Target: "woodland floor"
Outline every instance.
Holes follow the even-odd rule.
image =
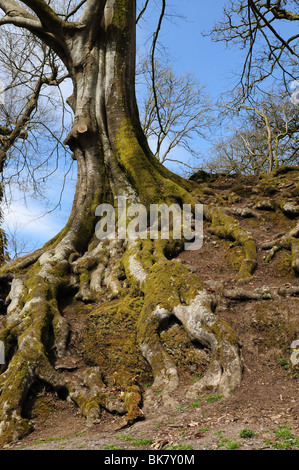
[[[242,301],[230,300],[222,296],[223,287],[228,289],[236,287],[234,279],[238,270],[238,248],[231,242],[220,239],[208,232],[206,228],[202,250],[182,252],[178,258],[197,274],[205,287],[218,298],[217,313],[233,327],[240,340],[244,362],[244,374],[242,382],[228,397],[212,396],[190,402],[185,399],[185,388],[181,387],[175,395],[181,406],[172,411],[164,411],[159,408],[159,390],[156,407],[146,412],[146,419],[123,429],[123,418],[103,413],[101,420],[88,428],[75,406],[40,387],[35,393],[37,399],[28,402],[27,409],[28,416],[34,421],[34,431],[16,444],[6,445],[3,449],[38,450],[182,450],[255,449],[270,450],[274,449],[299,450],[299,439],[298,372],[294,372],[290,363],[291,341],[299,338],[299,297],[275,295],[271,300],[252,300]],[[284,233],[293,226],[296,221],[274,211],[260,211],[260,218],[238,218],[240,224],[254,235],[258,249],[259,265],[249,283],[242,287],[252,289],[267,286],[271,289],[299,285],[290,265],[290,253],[284,250],[280,251],[269,264],[262,263],[265,252],[259,246],[279,233]],[[259,182],[257,178],[248,178],[241,181],[228,177],[222,177],[208,183],[206,195],[211,200],[218,194],[225,198],[233,193],[237,196],[232,207],[252,207],[256,197],[254,189]],[[76,373],[82,359],[80,351],[80,337],[87,311],[96,307],[79,303],[69,304],[65,301],[64,314],[73,327],[70,348],[70,355],[61,366],[67,368],[70,374]],[[298,187],[299,171],[280,179],[280,187]],[[246,437],[240,432],[245,429],[255,432],[253,437],[249,431]],[[293,203],[298,201],[298,194],[293,192]],[[278,197],[274,195],[266,195],[265,199]],[[197,379],[194,373],[192,379]]]

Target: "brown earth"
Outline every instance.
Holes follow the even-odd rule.
[[[299,204],[299,171],[290,171],[271,178],[220,176],[198,177],[202,190],[202,202],[216,202],[231,208],[250,208],[258,213],[253,217],[238,217],[239,223],[255,237],[258,251],[258,266],[251,279],[239,284],[235,280],[240,264],[240,248],[231,241],[220,239],[211,233],[208,222],[204,224],[204,245],[199,251],[186,251],[180,254],[179,259],[198,275],[204,286],[217,300],[216,313],[232,326],[239,337],[244,363],[244,373],[242,383],[226,397],[216,395],[200,398],[192,402],[186,400],[184,386],[178,390],[175,398],[180,404],[175,410],[165,411],[160,408],[158,389],[156,405],[145,411],[145,419],[129,427],[123,427],[123,417],[104,413],[98,422],[88,426],[74,405],[40,384],[32,392],[32,397],[28,401],[26,412],[34,424],[34,431],[22,440],[12,445],[6,445],[3,449],[52,450],[148,450],[191,449],[195,450],[220,449],[299,449],[298,366],[294,367],[290,361],[292,341],[299,340],[299,305],[298,294],[288,295],[291,288],[299,286],[298,279],[291,265],[291,252],[285,249],[280,250],[268,264],[264,263],[265,251],[262,244],[289,231],[298,222],[298,214],[285,213],[281,208],[281,201],[292,203],[294,207]],[[83,359],[80,347],[86,316],[93,306],[80,303],[70,304],[65,300],[64,314],[73,327],[68,356],[57,366],[75,375]],[[271,298],[254,300],[229,298],[227,291],[241,287],[249,293],[264,286],[271,293]],[[256,209],[256,204],[263,201],[274,204],[272,209]],[[193,363],[189,368],[192,380],[199,380],[198,373]],[[182,376],[187,373],[185,365],[181,369]],[[279,288],[285,288],[284,293],[279,293]],[[202,362],[207,353],[202,351]]]

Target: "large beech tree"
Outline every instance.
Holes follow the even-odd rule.
[[[152,154],[140,126],[135,96],[135,39],[136,9],[135,0],[89,0],[72,2],[73,10],[66,14],[60,2],[40,0],[0,0],[0,7],[3,13],[0,24],[8,24],[28,30],[43,42],[63,63],[73,84],[73,94],[67,99],[74,116],[72,127],[65,143],[70,148],[78,170],[77,185],[71,214],[64,229],[38,251],[5,265],[1,271],[1,293],[6,303],[0,338],[5,343],[6,363],[2,366],[0,378],[0,443],[18,438],[31,431],[30,423],[24,416],[23,407],[30,388],[40,381],[55,389],[61,397],[72,400],[89,422],[99,418],[103,409],[123,415],[127,424],[146,416],[146,407],[151,405],[155,390],[161,389],[162,406],[177,407],[172,394],[180,384],[177,368],[161,342],[160,333],[173,319],[180,323],[196,348],[203,346],[210,351],[209,365],[202,380],[190,385],[187,395],[194,398],[208,390],[226,394],[241,382],[242,362],[237,338],[231,328],[214,314],[212,299],[202,286],[199,279],[174,257],[185,247],[182,240],[140,239],[134,240],[99,240],[95,234],[97,206],[102,203],[114,204],[119,196],[125,196],[128,203],[140,203],[148,207],[151,203],[180,204],[196,204],[197,185],[172,173],[162,166]],[[244,255],[239,277],[249,277],[256,265],[256,250],[254,240],[217,206],[204,206],[204,217],[211,222],[217,234],[235,239],[243,247]],[[62,364],[69,355],[69,341],[73,325],[62,315],[60,299],[68,294],[72,297],[79,316],[88,307],[84,322],[86,330],[83,361],[75,372]],[[150,377],[154,385],[142,392]]]

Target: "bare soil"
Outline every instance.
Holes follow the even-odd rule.
[[[281,213],[279,218],[275,212],[260,211],[260,218],[238,218],[240,224],[254,235],[258,250],[258,267],[251,279],[242,287],[252,290],[266,285],[273,294],[271,299],[238,301],[223,297],[223,287],[228,289],[236,287],[239,248],[229,241],[221,240],[209,232],[209,227],[205,225],[204,246],[198,251],[184,251],[179,257],[180,261],[190,267],[200,278],[204,286],[217,300],[216,313],[232,326],[239,337],[244,363],[244,373],[242,383],[226,397],[215,395],[201,398],[192,402],[186,400],[184,386],[175,395],[180,405],[174,410],[167,411],[160,409],[158,392],[156,405],[145,412],[145,419],[125,428],[122,417],[104,412],[101,419],[89,427],[73,404],[41,386],[28,405],[28,415],[34,424],[34,431],[22,440],[3,449],[48,450],[162,450],[176,449],[181,450],[255,449],[270,450],[274,449],[291,450],[299,449],[298,371],[290,362],[291,342],[299,338],[299,296],[283,296],[276,293],[279,287],[298,286],[298,279],[291,268],[290,252],[281,250],[269,264],[262,263],[266,251],[261,249],[261,244],[281,233],[285,233],[296,224],[296,218],[289,218]],[[68,368],[71,375],[80,365],[80,352],[76,351],[76,345],[84,324],[84,317],[90,308],[78,303],[76,307],[65,305],[65,314],[72,325],[73,331],[70,355],[61,366]],[[237,183],[249,188],[247,194],[235,199],[234,207],[247,207],[253,204],[256,194],[252,190],[258,182],[257,178],[247,178]],[[209,183],[208,188],[213,192],[224,197],[231,194],[236,183],[235,179],[222,177]],[[298,172],[287,178],[281,177],[281,188],[298,184]],[[295,194],[292,201],[299,201]]]

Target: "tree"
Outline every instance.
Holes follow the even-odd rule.
[[[146,137],[152,142],[153,152],[157,159],[162,163],[169,161],[175,161],[181,164],[189,166],[186,162],[175,159],[172,152],[174,148],[184,148],[191,157],[196,157],[198,152],[192,145],[192,140],[196,137],[205,138],[205,134],[211,127],[213,121],[212,104],[204,88],[196,78],[189,73],[177,76],[171,66],[163,66],[160,60],[155,59],[155,84],[153,85],[151,65],[148,60],[144,60],[139,70],[146,82],[146,89],[141,108],[141,124]],[[156,90],[157,107],[154,95],[154,86]]]
[[[0,382],[1,443],[25,435],[30,429],[30,423],[23,417],[22,408],[29,390],[38,380],[47,383],[63,397],[69,396],[90,422],[99,417],[102,409],[124,414],[127,424],[143,417],[142,407],[143,399],[142,386],[150,376],[155,381],[151,390],[162,389],[163,406],[175,406],[170,394],[178,387],[179,379],[177,369],[162,345],[159,333],[173,317],[182,324],[192,341],[211,348],[211,361],[203,379],[189,388],[188,396],[196,396],[208,389],[225,394],[238,385],[242,375],[242,363],[238,341],[231,328],[213,312],[212,299],[204,289],[196,276],[173,258],[183,247],[183,240],[154,238],[131,240],[113,239],[101,240],[94,234],[98,221],[96,208],[101,204],[117,205],[119,196],[126,197],[128,205],[138,202],[148,209],[151,204],[163,203],[195,206],[196,185],[168,171],[151,152],[140,124],[135,96],[135,41],[136,7],[134,0],[89,0],[67,2],[38,0],[0,0],[0,7],[3,12],[0,25],[9,25],[27,30],[42,42],[63,64],[72,82],[73,92],[68,101],[74,116],[72,127],[65,141],[77,165],[78,179],[72,210],[65,228],[39,250],[6,265],[1,271],[1,291],[9,300],[1,325],[0,339],[4,342],[7,362],[2,367]],[[65,358],[72,325],[61,313],[59,300],[68,294],[75,297],[83,310],[83,303],[97,303],[92,315],[87,317],[84,350],[84,364],[79,372],[67,374],[59,361]],[[204,215],[220,234],[222,230],[243,246],[244,260],[241,264],[240,277],[249,277],[257,262],[254,239],[220,209],[214,206],[205,206]],[[155,395],[150,389],[145,395],[145,402],[150,403]],[[115,399],[115,388],[121,392]]]
[[[284,165],[297,165],[299,151],[298,144],[299,120],[298,109],[284,93],[271,93],[265,98],[261,98],[242,105],[236,110],[224,104],[224,108],[229,117],[229,134],[214,144],[213,149],[213,155],[207,163],[208,169],[236,173],[254,174],[269,173]],[[235,119],[235,129],[231,132],[233,119]]]
[[[7,199],[10,187],[16,185],[27,193],[38,195],[39,198],[44,197],[43,182],[49,175],[53,174],[58,167],[57,157],[62,160],[62,154],[67,152],[62,143],[63,136],[66,132],[66,118],[68,114],[62,101],[62,94],[60,87],[67,77],[64,66],[53,52],[29,31],[23,30],[13,30],[10,25],[1,26],[0,33],[1,42],[0,55],[0,61],[1,67],[0,78],[3,85],[0,107],[0,168],[3,178],[3,184],[7,190],[5,194]]]

